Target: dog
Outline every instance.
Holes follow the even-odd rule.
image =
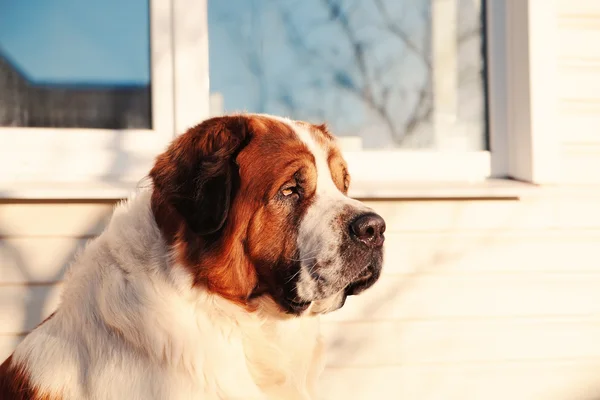
[[[54,313],[26,336],[0,368],[0,398],[4,400],[205,399],[316,399],[317,379],[324,368],[324,345],[319,329],[319,315],[342,308],[347,297],[360,294],[379,279],[382,267],[385,221],[369,207],[347,196],[350,181],[347,165],[328,127],[262,114],[233,114],[207,119],[176,138],[162,154],[157,157],[148,177],[150,183],[117,206],[105,230],[79,253],[66,274],[60,305]]]

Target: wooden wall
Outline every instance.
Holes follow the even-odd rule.
[[[558,14],[557,19],[559,40],[557,44],[558,56],[558,76],[559,80],[558,103],[560,130],[562,137],[562,181],[570,183],[600,183],[600,0],[558,0]],[[548,42],[549,46],[555,45]]]
[[[368,202],[387,219],[388,227],[385,272],[380,282],[362,296],[350,299],[343,309],[324,318],[324,328],[329,344],[329,364],[322,382],[324,399],[353,399],[392,398],[421,400],[432,399],[542,399],[589,400],[583,395],[600,395],[600,300],[600,192],[592,189],[542,190],[520,200],[420,200],[374,201]],[[46,202],[5,202],[0,207],[0,358],[5,357],[24,334],[50,313],[57,302],[62,271],[77,249],[102,229],[112,209],[112,203]]]

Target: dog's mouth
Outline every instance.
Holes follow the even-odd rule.
[[[283,302],[285,305],[286,311],[293,314],[298,314],[306,310],[311,305],[312,301],[300,301],[297,299],[283,298]]]
[[[371,263],[355,278],[352,281],[344,290],[346,296],[357,295],[369,288],[379,279],[381,271],[381,267],[376,263]]]
[[[353,279],[350,283],[350,285],[362,282],[367,280],[373,276],[374,274],[374,267],[372,263],[370,263],[358,274],[356,278]]]
[[[343,297],[340,307],[345,303],[345,297],[359,294],[373,285],[379,279],[381,271],[382,258],[376,254],[370,257],[366,260],[360,260],[365,262],[358,272],[355,276],[351,276],[334,279],[326,274],[322,274],[322,270],[315,268],[311,268],[310,275],[312,283],[313,296],[308,298],[299,295],[298,287],[288,287],[288,290],[279,292],[278,302],[283,310],[289,314],[299,315],[308,310],[313,302],[318,302],[332,298],[332,296],[339,296]],[[298,285],[297,281],[292,285]]]

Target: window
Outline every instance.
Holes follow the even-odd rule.
[[[370,180],[377,176],[387,180],[484,178],[490,174],[486,127],[485,74],[483,37],[484,20],[481,0],[355,0],[351,1],[329,0],[241,0],[226,2],[208,0],[208,12],[212,113],[244,110],[284,115],[312,121],[327,121],[333,132],[340,136],[356,180]],[[439,160],[446,158],[448,167],[433,169],[432,158]]]
[[[482,42],[481,0],[432,1],[428,0],[291,0],[246,0],[228,1],[208,0],[211,92],[225,111],[247,110],[254,112],[287,115],[297,119],[328,122],[335,133],[352,138],[358,149],[453,149],[468,151],[486,150],[484,83],[484,56]]]
[[[0,192],[8,196],[14,186],[27,185],[32,187],[73,182],[81,183],[126,181],[135,182],[147,172],[154,157],[174,135],[174,117],[172,25],[171,5],[166,1],[153,0],[107,1],[79,0],[32,0],[27,2],[10,1],[0,3],[0,144]]]
[[[0,26],[0,127],[37,127],[127,129],[151,129],[150,50],[149,7],[148,0],[133,0],[125,3],[80,1],[54,1],[35,0],[27,2],[7,2],[2,5],[3,22]]]
[[[212,114],[242,110],[280,114],[313,121],[327,121],[338,136],[353,176],[354,188],[363,188],[355,195],[378,197],[384,189],[407,183],[444,182],[448,184],[484,181],[491,177],[511,177],[533,182],[551,182],[557,165],[554,114],[556,53],[548,44],[556,31],[556,3],[527,0],[229,0],[133,0],[129,1],[53,0],[50,12],[23,12],[19,2],[0,3],[0,51],[2,55],[0,89],[0,196],[33,197],[119,197],[128,193],[150,168],[154,158],[175,135]],[[114,24],[81,24],[93,13],[98,21],[114,19]],[[39,3],[38,11],[48,7],[45,0],[30,0]],[[88,185],[100,187],[99,191],[87,190]],[[77,34],[64,34],[77,26]],[[103,184],[117,189],[108,192]],[[47,41],[52,49],[42,48]]]

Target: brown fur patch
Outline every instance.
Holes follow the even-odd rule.
[[[340,151],[337,147],[331,147],[329,151],[328,158],[328,163],[330,170],[332,179],[335,184],[339,190],[346,194],[348,193],[349,188],[351,180],[346,161],[344,159]]]
[[[350,183],[350,174],[349,176],[347,165],[338,147],[335,142],[335,138],[329,131],[326,124],[315,125],[306,123],[301,123],[308,129],[312,137],[317,143],[321,147],[325,148],[328,155],[328,162],[332,178],[339,190],[346,194],[347,194]]]
[[[59,400],[62,398],[42,393],[31,384],[28,374],[22,366],[18,365],[14,365],[12,355],[0,366],[0,399],[5,400]]]
[[[316,173],[313,155],[299,139],[291,127],[275,119],[258,116],[232,116],[211,119],[191,129],[176,140],[165,153],[159,156],[151,174],[155,183],[152,206],[155,217],[167,241],[176,251],[177,260],[193,274],[195,285],[203,285],[213,292],[248,307],[250,296],[257,291],[270,293],[273,297],[282,296],[281,276],[294,258],[299,223],[314,194],[316,187]],[[209,177],[220,176],[219,168],[228,168],[235,164],[235,171],[231,172],[232,191],[229,206],[222,226],[215,232],[208,235],[198,234],[191,229],[189,218],[200,212],[216,212],[210,209],[192,209],[187,216],[187,208],[174,206],[180,197],[194,195],[200,189],[186,188],[186,185],[202,184],[207,167],[216,166]],[[290,182],[301,187],[302,194],[296,203],[280,195],[280,188]]]

